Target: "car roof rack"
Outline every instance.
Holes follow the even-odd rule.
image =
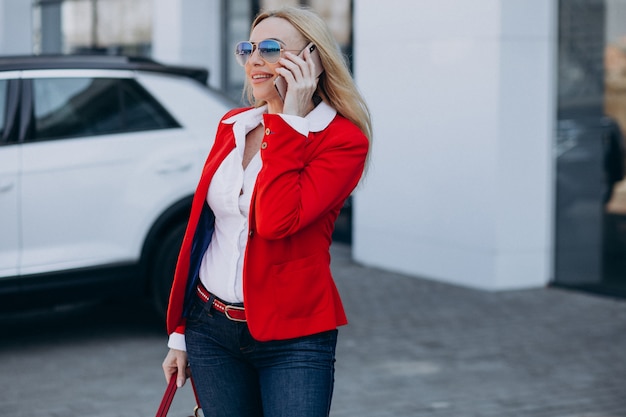
[[[119,55],[78,54],[72,55],[49,54],[29,55],[0,56],[0,71],[39,69],[116,69],[148,71],[184,76],[195,80],[207,86],[209,73],[206,68],[163,64],[148,58]]]

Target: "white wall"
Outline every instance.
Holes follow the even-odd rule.
[[[375,135],[371,166],[368,176],[355,196],[353,255],[361,263],[432,279],[484,289],[505,289],[545,285],[550,280],[552,256],[552,167],[551,148],[554,127],[556,0],[475,0],[471,2],[452,0],[389,0],[383,3],[355,0],[355,76],[371,107]]]
[[[32,5],[30,1],[18,0],[0,0],[0,55],[30,54],[33,48],[32,27]]]
[[[210,69],[209,84],[219,88],[221,75],[220,58],[221,20],[222,14],[219,1],[193,0],[154,0],[153,23],[153,49],[152,56],[155,60],[173,64],[196,65]]]

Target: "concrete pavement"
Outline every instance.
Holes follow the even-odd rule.
[[[333,268],[351,323],[340,330],[337,360],[336,386],[331,416],[340,417],[430,416],[435,417],[626,417],[626,301],[551,288],[492,293],[462,288],[364,267],[350,261],[348,246],[337,244],[333,248]],[[0,416],[15,417],[154,416],[165,385],[159,366],[167,348],[162,324],[145,305],[107,303],[25,314],[4,314],[0,316]],[[192,410],[192,395],[187,385],[177,394],[170,416],[185,416]]]
[[[611,417],[626,416],[626,300],[617,300],[551,288],[492,293],[462,288],[358,266],[350,261],[348,247],[336,247],[334,265],[339,286],[347,306],[350,323],[340,334],[334,416],[373,416],[518,417]]]

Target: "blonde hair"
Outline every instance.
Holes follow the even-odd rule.
[[[306,40],[315,44],[319,52],[322,64],[325,70],[320,77],[316,93],[340,114],[355,124],[367,136],[371,148],[372,134],[371,116],[367,104],[356,86],[340,49],[330,30],[323,19],[317,14],[307,9],[287,6],[275,10],[263,11],[257,15],[251,26],[251,31],[263,20],[270,17],[275,17],[284,19],[291,23],[303,36]],[[264,105],[264,101],[255,102],[250,84],[246,81],[244,91],[250,103],[257,107]]]

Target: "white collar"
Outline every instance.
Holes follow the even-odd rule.
[[[336,110],[322,100],[309,114],[304,117],[309,121],[309,130],[312,132],[319,132],[328,127],[337,114]],[[262,116],[267,110],[267,105],[265,105],[260,107],[247,110],[230,117],[230,118],[223,120],[222,123],[229,124],[233,124],[239,121],[244,121],[246,125],[258,125],[258,123],[262,122]]]
[[[222,123],[227,124],[233,124],[237,122],[243,122],[247,125],[252,125],[256,126],[262,119],[263,114],[267,111],[267,105],[264,106],[250,109],[239,113],[229,118],[222,121]]]

